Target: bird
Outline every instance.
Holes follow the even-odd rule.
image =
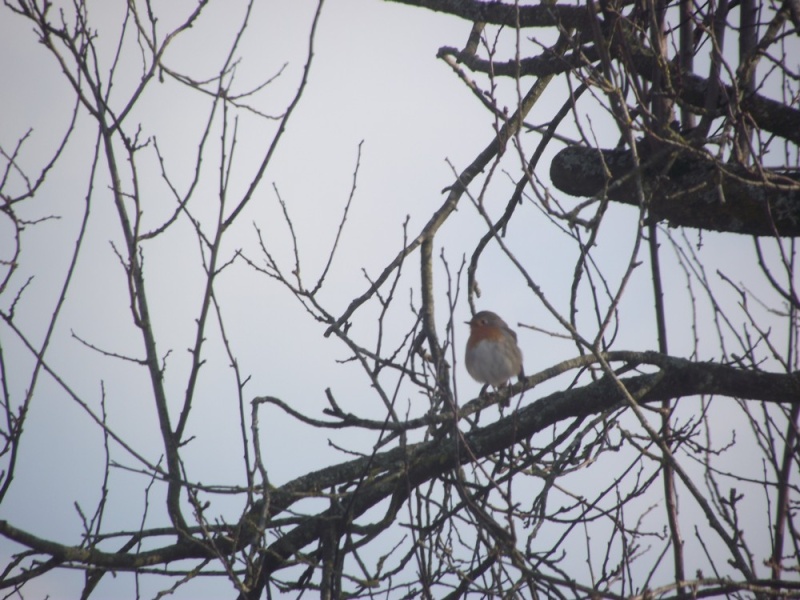
[[[470,335],[466,343],[465,362],[467,370],[473,379],[484,384],[483,392],[490,383],[496,389],[504,385],[515,375],[523,377],[523,355],[517,343],[517,335],[498,315],[491,311],[485,310],[475,314],[471,320],[466,322],[470,327]]]

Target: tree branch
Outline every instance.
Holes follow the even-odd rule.
[[[649,216],[654,221],[668,221],[670,225],[761,236],[800,236],[800,175],[764,171],[765,178],[760,178],[742,166],[720,163],[699,157],[694,151],[676,160],[664,176],[660,176],[659,159],[644,165],[643,182],[646,194],[651,195]],[[559,190],[573,196],[593,196],[601,193],[608,186],[607,197],[612,200],[638,206],[633,180],[634,162],[629,152],[623,149],[598,149],[579,147],[569,147],[560,151],[552,160],[550,172],[551,180]],[[606,167],[610,173],[610,179],[606,181]]]

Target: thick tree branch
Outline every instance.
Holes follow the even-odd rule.
[[[375,457],[372,462],[373,484],[362,487],[351,503],[353,519],[391,496],[393,504],[406,497],[408,491],[476,458],[480,459],[510,447],[561,421],[600,413],[624,405],[616,383],[605,378],[580,388],[554,393],[484,428],[463,435],[463,441],[470,450],[465,452],[456,439],[448,438],[392,450]],[[710,363],[696,363],[655,353],[615,352],[608,355],[611,360],[629,360],[634,363],[658,365],[661,370],[657,373],[621,379],[630,393],[641,405],[695,395],[718,395],[769,402],[800,403],[800,373],[786,374],[766,373]],[[296,552],[319,537],[321,523],[337,517],[330,510],[302,524],[271,545],[266,553],[262,576],[266,579]],[[527,381],[512,386],[515,393],[525,389]],[[378,475],[384,467],[388,468],[384,475]],[[408,453],[405,461],[401,455]]]
[[[437,12],[447,13],[470,21],[525,28],[562,26],[566,28],[579,28],[587,25],[591,15],[586,8],[579,6],[567,6],[544,4],[523,6],[495,1],[489,2],[473,0],[391,0],[399,3],[428,9]]]
[[[695,153],[676,159],[664,177],[659,174],[661,161],[643,167],[645,193],[650,196],[650,218],[655,221],[667,221],[669,225],[762,236],[800,236],[800,175],[765,172],[761,178],[743,167],[731,164],[722,165],[711,160],[703,160]],[[633,178],[628,176],[634,171],[634,162],[629,152],[623,149],[598,150],[580,147],[568,147],[559,152],[552,160],[550,174],[553,183],[560,191],[573,196],[595,196],[607,189],[608,199],[632,205],[638,205]],[[610,173],[610,179],[606,175],[606,168]]]

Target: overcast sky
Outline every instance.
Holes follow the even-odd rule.
[[[359,146],[363,142],[358,184],[341,246],[321,297],[335,315],[368,286],[362,270],[375,277],[402,247],[404,220],[412,237],[443,200],[442,190],[494,137],[490,115],[436,54],[438,47],[464,45],[470,30],[468,22],[379,0],[329,0],[322,12],[309,84],[259,189],[225,248],[227,258],[239,249],[260,262],[255,225],[289,273],[293,254],[275,189],[287,204],[298,239],[304,277],[313,282],[324,266],[352,184]],[[155,463],[163,451],[148,385],[138,365],[99,355],[79,342],[76,336],[110,352],[141,357],[140,338],[131,323],[125,282],[114,248],[121,239],[105,173],[96,180],[86,244],[48,358],[70,388],[98,411],[103,390],[110,424],[141,454]],[[338,341],[321,337],[321,329],[286,290],[238,262],[223,275],[219,287],[228,333],[248,382],[244,399],[271,394],[317,418],[326,405],[324,390],[329,386],[346,411],[381,419],[385,411],[356,365],[336,362],[349,354]],[[34,533],[67,544],[77,543],[82,528],[74,503],[91,513],[99,499],[104,460],[100,430],[51,377],[39,380],[12,489],[0,508],[0,517]],[[36,199],[21,209],[25,218],[59,217],[25,229],[23,263],[13,282],[16,291],[31,274],[35,277],[17,307],[17,324],[39,344],[66,272],[88,192],[90,157],[96,140],[91,120],[81,111],[73,139]],[[0,8],[0,146],[7,152],[32,127],[18,162],[35,173],[67,127],[73,99],[58,66],[26,23]],[[198,244],[187,222],[174,235],[153,241],[146,262],[148,288],[154,292],[153,317],[168,367],[167,390],[178,398],[184,392],[200,287]],[[278,80],[253,100],[265,112],[280,114],[298,85],[314,8],[309,2],[261,2],[240,47],[235,89],[243,90],[285,69]],[[189,431],[197,439],[186,448],[187,471],[194,480],[225,485],[244,483],[235,383],[214,327]],[[209,108],[206,100],[169,79],[153,84],[128,120],[142,125],[142,138],[156,136],[175,186],[184,191],[192,177],[200,132]],[[494,309],[518,330],[527,373],[536,372],[577,353],[572,343],[518,327],[521,322],[555,331],[557,322],[526,291],[525,282],[494,247],[481,264],[479,308]],[[532,208],[509,242],[554,303],[566,311],[576,250]],[[331,448],[327,438],[267,409],[260,422],[271,480],[276,486],[309,470],[348,459]],[[200,80],[215,75],[244,10],[240,3],[213,3],[197,25],[166,54],[165,63]],[[654,350],[655,330],[649,298],[649,273],[644,265],[633,279],[623,308],[626,312],[615,348]],[[114,468],[105,529],[137,529],[145,502],[145,477]],[[635,239],[637,213],[633,208],[612,206],[615,228],[601,236],[596,256],[616,286]],[[749,238],[705,234],[700,251],[711,275],[718,268],[744,280],[756,267]],[[476,210],[465,200],[436,240],[454,273],[486,229]],[[270,139],[270,127],[242,114],[230,193],[241,195]],[[691,352],[690,305],[683,276],[668,251],[664,261],[669,314],[677,323],[670,351],[681,357]],[[146,227],[161,223],[174,206],[152,152],[143,152]],[[394,344],[410,323],[409,301],[419,306],[417,253],[407,263],[387,337]],[[16,367],[7,382],[18,399],[30,383],[31,356],[6,328],[0,334],[5,359]],[[90,19],[106,52],[115,45],[123,2],[90,4]],[[29,585],[25,597],[73,598],[83,579],[69,571]],[[198,217],[212,218],[218,183],[218,163],[205,161],[199,196],[207,192],[208,204],[196,203]],[[583,113],[603,146],[616,146],[618,134],[588,98]],[[502,210],[514,183],[499,172],[487,194],[486,207],[495,216]],[[564,88],[554,87],[528,117],[533,124],[548,122],[560,106]],[[129,48],[123,59],[124,72],[112,94],[122,99],[137,79],[137,54]],[[437,261],[437,313],[444,330],[447,286],[442,262]],[[350,448],[368,452],[373,436],[331,433],[330,438]],[[463,403],[480,390],[459,363],[455,375]],[[186,597],[230,595],[230,583],[189,587]],[[214,514],[235,518],[242,499],[215,499]],[[399,411],[416,417],[427,410],[426,398],[408,396]],[[103,581],[108,598],[121,586],[133,598],[130,575]],[[160,23],[167,30],[171,14],[183,15],[192,2],[173,2]],[[0,254],[9,252],[9,224],[0,218]],[[463,288],[455,313],[458,323],[470,317]],[[164,581],[143,581],[141,597],[153,597]],[[699,342],[709,359],[719,353],[715,336]],[[141,465],[115,446],[113,458],[129,468]],[[0,540],[0,565],[20,549]],[[708,310],[700,307],[701,333],[714,330]],[[516,97],[513,86],[498,92],[512,111]],[[364,340],[375,339],[368,320],[356,323]],[[552,147],[537,175],[547,184]],[[155,510],[148,526],[165,525],[164,515]],[[459,325],[457,345],[466,341],[466,327]],[[535,398],[563,384],[559,382],[536,391]],[[153,491],[151,506],[161,501],[160,491]],[[501,57],[509,57],[514,48],[502,47]],[[589,304],[583,323],[591,329]],[[6,311],[13,295],[2,299]],[[753,286],[765,285],[752,274]]]

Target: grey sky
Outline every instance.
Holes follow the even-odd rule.
[[[411,238],[417,234],[455,176],[494,136],[490,116],[435,53],[441,45],[461,46],[470,28],[457,19],[377,0],[332,0],[323,8],[310,81],[274,160],[225,247],[227,259],[239,249],[260,263],[256,224],[288,274],[294,260],[275,189],[288,206],[298,239],[304,279],[314,281],[324,267],[352,182],[360,141],[363,145],[357,188],[343,238],[321,297],[336,315],[368,285],[361,269],[373,277],[401,250],[405,217]],[[47,359],[75,393],[99,413],[102,387],[110,426],[148,461],[157,462],[163,450],[148,382],[140,366],[99,354],[80,343],[75,336],[109,352],[141,357],[141,340],[131,321],[125,280],[113,248],[121,239],[103,169],[93,192],[87,239]],[[346,411],[380,419],[386,413],[357,364],[339,364],[348,351],[313,322],[285,289],[238,261],[225,272],[218,283],[228,335],[248,383],[243,397],[273,395],[311,416],[321,417],[328,386]],[[74,503],[91,513],[99,499],[104,462],[101,430],[50,376],[40,376],[12,489],[0,508],[0,519],[68,545],[78,542],[82,527]],[[89,158],[95,142],[92,125],[81,111],[73,139],[36,199],[22,210],[26,218],[60,217],[25,229],[23,263],[11,286],[17,290],[29,275],[36,276],[17,308],[17,324],[36,344],[40,343],[68,264],[88,191]],[[6,152],[32,127],[19,162],[35,173],[68,124],[72,97],[57,66],[23,20],[0,8],[0,107],[0,144]],[[171,236],[152,240],[145,262],[160,347],[167,364],[167,388],[178,406],[185,389],[201,282],[198,242],[186,220]],[[188,429],[195,437],[184,454],[189,478],[206,484],[243,485],[238,405],[231,371],[216,326],[210,328],[198,395]],[[243,90],[286,67],[279,80],[256,95],[253,102],[267,113],[279,114],[296,88],[304,59],[312,12],[310,2],[259,3],[239,53],[235,88]],[[480,264],[481,307],[495,310],[517,329],[527,372],[533,373],[576,354],[573,343],[519,327],[520,322],[556,331],[557,323],[527,291],[524,281],[494,245]],[[129,119],[142,124],[142,137],[156,136],[175,186],[183,192],[192,178],[201,125],[208,114],[208,102],[168,78],[151,86]],[[348,459],[327,442],[368,453],[376,438],[350,432],[317,433],[268,407],[261,415],[262,440],[272,483],[278,485],[305,472]],[[576,254],[574,244],[548,226],[542,215],[526,204],[526,232],[509,235],[509,245],[558,308],[566,311]],[[200,80],[214,75],[242,12],[240,3],[214,6],[164,60]],[[624,315],[615,347],[636,350],[655,348],[648,267],[641,266],[620,305]],[[705,233],[701,252],[710,276],[718,269],[768,294],[753,257],[750,239]],[[106,529],[138,529],[145,500],[146,476],[117,468],[111,470]],[[596,253],[614,288],[627,263],[637,228],[637,211],[612,205],[614,230],[604,230]],[[485,231],[485,223],[466,200],[436,239],[454,273]],[[684,279],[671,252],[664,252],[668,311],[676,321],[670,352],[681,357],[692,350],[691,312]],[[241,114],[231,192],[242,194],[271,136],[271,126]],[[140,154],[149,178],[143,181],[145,227],[155,227],[174,210],[174,201],[159,175],[154,152]],[[410,324],[409,290],[419,286],[416,254],[406,264],[387,333],[387,345],[396,344]],[[16,337],[0,324],[0,344],[15,370],[7,380],[16,398],[24,394],[34,361]],[[61,571],[25,588],[25,597],[72,598],[82,588],[81,574]],[[213,151],[204,163],[194,211],[199,219],[213,219],[220,170]],[[122,6],[99,3],[89,9],[104,48],[114,47]],[[582,113],[604,147],[615,146],[618,134],[588,98]],[[701,301],[698,316],[703,360],[719,354],[709,307]],[[480,390],[460,363],[466,325],[456,328],[457,386],[464,402]],[[499,171],[486,194],[486,209],[497,215],[514,185]],[[99,597],[134,597],[131,574],[105,578]],[[176,598],[230,596],[229,582],[186,586]],[[132,44],[123,58],[128,71],[112,94],[128,94],[140,67]],[[560,106],[558,88],[547,94],[528,120],[547,123]],[[213,497],[212,515],[234,519],[242,507],[241,497]],[[164,489],[156,485],[151,497],[147,526],[168,525],[160,505]],[[437,261],[438,315],[443,330],[447,315],[445,270]],[[401,394],[400,410],[417,417],[428,409],[426,398]],[[599,465],[576,476],[590,482],[607,478],[614,465]],[[129,468],[142,468],[135,459],[112,442],[112,459]],[[590,338],[595,327],[588,299],[578,321]],[[353,326],[368,347],[376,333],[366,319]],[[168,583],[143,579],[141,597],[152,597]],[[469,317],[464,289],[454,315],[459,324]],[[531,400],[567,383],[559,379],[527,394]],[[0,540],[0,565],[20,548]],[[516,91],[510,86],[498,92],[513,111]],[[0,257],[8,252],[9,241],[0,216]],[[509,151],[500,168],[517,169],[519,158]],[[170,9],[181,15],[193,3],[177,2]],[[538,175],[549,184],[546,158]],[[720,289],[733,307],[737,295]],[[720,427],[725,437],[737,422]],[[1,300],[6,311],[14,293]]]

